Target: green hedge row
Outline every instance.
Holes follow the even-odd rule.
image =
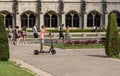
[[[70,32],[94,32],[96,31],[95,30],[89,29],[70,29]],[[59,31],[55,29],[56,30],[48,30],[46,31],[57,33]],[[104,32],[107,30],[102,30],[98,29],[96,32]],[[26,30],[29,32],[34,32],[31,30]],[[40,32],[40,30],[37,31]],[[64,32],[66,31],[64,30],[63,30]]]

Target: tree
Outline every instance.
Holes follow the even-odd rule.
[[[4,25],[4,21],[2,20],[4,20],[2,15],[0,13],[0,61],[7,61],[9,58],[9,51],[8,38],[6,30]]]
[[[118,57],[119,55],[119,33],[117,21],[116,16],[117,15],[113,13],[111,14],[110,14],[108,22],[107,30],[106,34],[105,45],[105,52],[108,57]]]

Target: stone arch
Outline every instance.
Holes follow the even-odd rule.
[[[72,17],[69,12],[66,16],[65,20],[66,24],[64,25],[71,27],[72,27]]]
[[[37,18],[37,14],[36,14],[33,12],[28,10],[28,11],[23,12],[20,16],[21,18],[21,27],[25,26],[29,28],[31,28],[36,24]]]
[[[21,15],[21,27],[26,26],[27,28],[28,24],[28,18],[26,14],[22,14],[24,15]]]
[[[44,17],[44,24],[46,27],[50,27],[50,16],[47,14],[45,14]]]
[[[57,27],[57,21],[58,23],[57,19],[57,15],[55,14],[53,14],[51,18],[51,21],[52,27]]]
[[[120,12],[116,10],[112,10],[114,11],[110,12],[109,17],[111,13],[115,13],[117,18],[118,26],[119,28],[120,26]]]
[[[51,10],[51,11],[46,12],[44,15],[44,25],[47,27],[51,27],[49,28],[53,27],[54,27],[54,28],[58,26],[58,14],[55,12]]]
[[[79,27],[80,21],[79,15],[78,12],[77,12],[73,10],[69,11],[67,14],[66,12],[65,19],[65,24],[66,26],[75,27]]]
[[[12,28],[13,26],[13,14],[8,11],[4,10],[0,12],[3,16],[4,18],[4,23],[6,27],[7,29],[10,24]]]
[[[95,10],[91,11],[89,14],[88,12],[87,19],[87,27],[97,27],[95,26],[100,27],[101,23],[101,14]]]
[[[76,13],[73,17],[73,27],[79,27],[79,17]]]

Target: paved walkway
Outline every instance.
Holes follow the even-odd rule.
[[[116,59],[114,59],[106,58],[104,53],[104,49],[74,49],[76,50],[70,49],[66,50],[60,49],[56,49],[57,51],[56,55],[46,54],[44,54],[34,55],[33,52],[34,49],[39,49],[39,44],[28,44],[22,45],[23,44],[16,46],[10,45],[10,51],[12,60],[13,59],[18,59],[23,61],[27,63],[28,64],[32,65],[33,67],[41,70],[48,73],[49,74],[55,76],[120,76],[120,60]],[[48,51],[49,47],[44,47],[46,51],[47,49]],[[50,76],[48,75],[39,75],[42,76]]]

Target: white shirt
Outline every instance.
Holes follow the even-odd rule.
[[[37,27],[35,26],[33,26],[33,33],[37,33]]]

